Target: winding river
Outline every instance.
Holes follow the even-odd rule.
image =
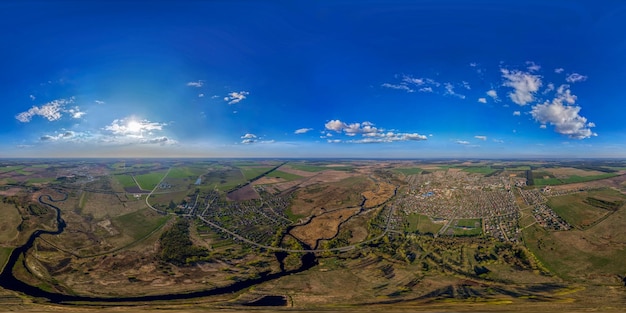
[[[0,274],[0,287],[22,293],[32,297],[41,298],[45,298],[52,303],[87,302],[101,303],[132,302],[144,302],[170,300],[180,300],[234,293],[261,283],[277,279],[281,277],[305,271],[311,268],[317,264],[315,254],[310,252],[302,255],[300,268],[288,271],[283,270],[277,273],[267,274],[258,278],[235,282],[231,285],[208,290],[203,290],[187,293],[154,295],[123,297],[103,297],[71,295],[46,291],[26,283],[20,280],[15,277],[12,270],[16,264],[20,259],[32,246],[37,238],[44,234],[57,235],[62,233],[66,226],[66,224],[61,216],[61,210],[52,203],[56,202],[60,202],[67,199],[67,194],[63,192],[59,191],[64,197],[55,201],[50,195],[43,195],[39,197],[39,202],[52,208],[56,211],[57,230],[53,231],[41,230],[37,230],[33,232],[25,244],[13,250],[4,268]],[[281,269],[283,269],[281,257],[285,257],[281,255],[276,257],[281,264]]]

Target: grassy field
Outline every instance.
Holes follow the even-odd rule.
[[[208,170],[202,167],[188,166],[181,167],[176,167],[171,169],[167,177],[169,179],[175,179],[196,178],[203,174],[205,174]]]
[[[596,180],[608,178],[612,177],[617,176],[617,174],[611,173],[607,173],[603,174],[586,176],[573,175],[566,178],[557,178],[553,177],[547,178],[535,178],[538,176],[534,176],[534,182],[536,186],[553,185],[567,184],[574,183],[586,182]],[[533,175],[537,175],[534,172]]]
[[[476,173],[486,175],[490,174],[496,171],[489,166],[470,166],[472,167],[467,167],[463,168],[463,171],[471,173]]]
[[[124,234],[129,236],[134,241],[141,239],[156,229],[162,226],[171,216],[163,216],[159,215],[150,209],[146,208],[141,210],[116,217],[112,221]]]
[[[529,167],[531,166],[518,166],[514,167],[506,167],[504,168],[508,171],[524,171],[532,169]]]
[[[0,271],[2,271],[3,270],[6,263],[7,262],[10,255],[13,250],[13,248],[5,247],[0,247]]]
[[[420,168],[416,167],[412,167],[410,168],[395,168],[394,171],[399,172],[403,174],[408,176],[409,175],[419,174],[424,171]]]
[[[351,166],[332,166],[314,165],[303,163],[288,163],[289,166],[294,169],[299,170],[310,172],[318,172],[326,170],[349,171],[353,170],[355,168]]]
[[[0,218],[0,243],[5,243],[9,242],[14,239],[18,233],[17,227],[21,223],[21,219],[20,215],[18,211],[13,204],[4,203],[0,202],[0,216],[3,218]]]
[[[156,171],[158,172],[153,172],[146,174],[136,175],[135,178],[143,190],[151,190],[155,188],[159,182],[163,177],[165,175],[166,171]]]
[[[230,190],[239,184],[242,184],[246,182],[242,173],[239,169],[226,169],[211,172],[205,175],[204,176],[203,185],[207,186],[207,188],[212,189],[215,187],[222,191]]]
[[[459,219],[457,220],[456,221],[456,226],[461,227],[477,228],[481,228],[482,226],[482,220],[480,219]]]
[[[6,173],[18,170],[25,168],[25,166],[7,166],[3,167],[0,167],[0,174],[2,173]]]
[[[272,169],[272,167],[246,167],[240,166],[242,167],[239,167],[245,179],[248,180],[252,179]]]
[[[555,212],[573,226],[580,228],[587,228],[600,218],[611,212],[605,209],[600,208],[589,203],[588,198],[592,198],[610,202],[617,201],[626,201],[626,197],[615,190],[609,189],[603,189],[555,197],[549,199],[548,204]]]
[[[287,181],[297,180],[298,179],[302,178],[302,176],[281,171],[277,170],[265,175],[268,177],[272,177],[281,178]]]
[[[114,177],[124,188],[128,188],[137,187],[137,186],[135,182],[130,175],[118,174],[118,175],[114,175]]]
[[[421,233],[429,233],[436,234],[443,226],[443,224],[434,223],[428,216],[414,213],[407,216],[408,226],[405,230],[409,232],[414,232],[418,231]]]

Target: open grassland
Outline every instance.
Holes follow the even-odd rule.
[[[13,250],[13,248],[9,247],[0,247],[0,271],[2,271],[3,270],[6,263],[7,262],[10,255]]]
[[[141,210],[120,216],[112,219],[113,224],[127,237],[129,237],[133,242],[143,238],[155,230],[161,227],[171,216],[165,216],[159,215],[150,209],[146,208]]]
[[[534,254],[549,270],[563,278],[581,282],[608,284],[620,284],[616,277],[624,274],[624,268],[622,260],[626,259],[626,232],[620,231],[626,228],[626,208],[623,206],[608,218],[589,228],[582,230],[560,231],[548,231],[536,224],[524,229],[523,236],[525,244]]]
[[[145,207],[145,203],[139,199],[125,197],[123,203],[118,196],[114,194],[88,192],[84,191],[78,199],[78,207],[81,211],[82,214],[91,216],[96,219],[119,216],[133,212]]]
[[[299,189],[291,204],[290,209],[293,214],[297,216],[308,216],[313,213],[323,210],[328,211],[340,208],[353,207],[360,205],[363,199],[361,191],[373,188],[373,182],[364,176],[352,176],[333,183],[319,183]]]
[[[177,179],[196,178],[206,173],[209,170],[205,167],[193,166],[178,166],[180,167],[175,167],[171,169],[166,179]]]
[[[492,169],[491,166],[471,166],[467,167],[464,167],[462,170],[466,172],[472,173],[476,173],[486,175],[490,174],[496,171],[497,170]]]
[[[118,175],[114,175],[114,177],[124,188],[128,188],[137,187],[137,185],[130,175],[120,174],[116,174]]]
[[[161,180],[166,173],[168,171],[157,171],[155,172],[151,172],[146,174],[136,175],[135,178],[142,189],[147,190],[153,190]]]
[[[302,178],[303,177],[292,173],[288,173],[283,171],[278,170],[274,170],[265,177],[270,177],[279,178],[285,181],[290,181],[297,180]]]
[[[558,168],[541,168],[533,171],[533,177],[534,185],[539,186],[568,184],[585,182],[609,178],[619,175],[615,173],[604,173],[599,171],[576,169],[578,168],[560,167]]]
[[[0,174],[5,173],[7,173],[23,169],[27,166],[18,165],[14,165],[16,166],[8,166],[0,167]]]
[[[294,163],[290,162],[289,165],[292,168],[298,170],[310,172],[318,172],[326,170],[349,171],[353,170],[355,168],[352,166],[347,165],[341,166],[330,166],[326,164],[319,164],[313,165],[315,164],[301,163]]]
[[[408,225],[405,230],[412,233],[418,232],[424,234],[428,233],[432,234],[436,234],[443,227],[444,223],[434,223],[429,216],[413,213],[407,216]]]
[[[505,170],[510,171],[524,171],[531,170],[531,168],[530,166],[522,165],[520,166],[508,167],[505,167]]]
[[[363,206],[367,208],[372,208],[382,204],[394,196],[395,186],[391,184],[384,182],[380,182],[375,186],[374,186],[373,190],[367,190],[362,193],[366,200]]]
[[[17,229],[21,222],[21,217],[17,209],[14,204],[0,202],[0,245],[9,243],[16,239],[18,234],[18,229]]]
[[[248,180],[255,178],[272,169],[272,167],[261,167],[257,166],[251,167],[245,167],[241,166],[239,167],[245,179]]]
[[[616,209],[626,201],[626,196],[612,189],[602,189],[555,197],[549,199],[548,204],[556,213],[572,225],[578,228],[585,228],[590,226],[603,217],[612,212],[610,209]]]
[[[401,173],[407,176],[409,175],[413,175],[422,173],[423,171],[424,170],[418,167],[409,167],[407,168],[394,168],[393,170],[397,172]]]
[[[247,182],[242,173],[239,169],[229,168],[225,168],[213,171],[212,171],[203,176],[203,185],[205,185],[212,189],[215,187],[222,191],[227,191],[237,186],[238,185]]]

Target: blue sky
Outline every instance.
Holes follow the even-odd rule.
[[[626,157],[626,92],[626,4],[622,1],[205,1],[0,1],[0,53],[2,113],[0,117],[0,157],[386,157],[409,158],[448,157],[494,158],[509,157]]]

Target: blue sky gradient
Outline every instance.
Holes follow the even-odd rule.
[[[458,157],[484,158],[571,157],[626,157],[626,93],[626,4],[622,1],[479,1],[0,1],[2,95],[4,114],[0,115],[0,157],[394,157],[401,158]]]

